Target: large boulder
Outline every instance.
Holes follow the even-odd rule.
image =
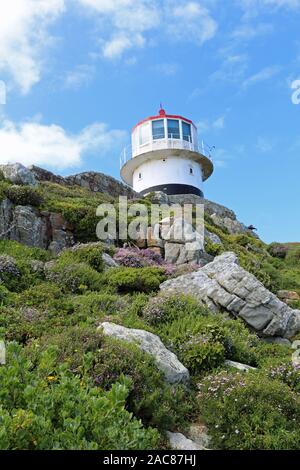
[[[105,335],[110,336],[122,340],[135,343],[145,352],[153,356],[158,368],[164,373],[166,380],[170,383],[186,383],[189,379],[189,372],[177,358],[175,354],[168,350],[164,345],[158,336],[144,330],[136,329],[130,329],[123,326],[108,322],[105,322],[100,325],[99,329],[101,329]]]
[[[266,337],[270,336],[291,337],[300,331],[300,311],[292,309],[264,287],[262,283],[254,276],[239,266],[237,256],[233,253],[224,253],[213,261],[197,271],[165,282],[161,286],[161,290],[176,293],[184,293],[192,295],[214,311],[225,311],[243,320],[261,335]]]
[[[16,206],[13,213],[12,230],[9,238],[24,244],[28,246],[42,248],[47,248],[47,225],[45,221],[35,209],[30,206]]]
[[[38,184],[36,179],[32,172],[26,167],[19,163],[0,165],[0,170],[3,174],[5,178],[15,184],[24,185],[30,185],[35,186]]]

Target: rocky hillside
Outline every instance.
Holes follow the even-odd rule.
[[[163,233],[166,226],[164,220],[156,227],[149,226],[147,243],[142,240],[102,244],[96,237],[96,207],[103,202],[116,204],[118,195],[129,195],[132,203],[140,200],[139,196],[114,179],[98,173],[85,173],[65,178],[35,167],[27,169],[18,164],[1,167],[0,185],[0,333],[6,344],[6,359],[0,355],[1,406],[0,449],[208,449],[300,449],[300,362],[295,342],[300,336],[300,251],[299,244],[266,244],[238,221],[233,211],[213,202],[204,200],[205,208],[205,241],[201,240],[191,224],[184,224],[183,236],[179,239],[174,235],[180,220],[172,218],[169,240],[163,242],[154,236],[156,232]],[[194,196],[168,197],[160,193],[147,196],[142,202],[199,202]]]

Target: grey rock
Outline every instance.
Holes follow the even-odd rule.
[[[30,206],[16,206],[14,210],[13,220],[12,224],[13,228],[11,232],[10,239],[17,241],[31,247],[47,248],[47,225],[44,220],[35,209]]]
[[[206,238],[212,242],[214,244],[218,245],[223,246],[223,244],[220,238],[217,234],[211,232],[206,229],[205,228],[204,234],[205,238]]]
[[[176,293],[184,293],[192,295],[200,301],[214,311],[225,311],[242,319],[262,336],[277,336],[289,338],[296,334],[300,331],[300,310],[294,310],[277,298],[274,294],[267,290],[257,278],[239,266],[237,256],[233,253],[226,253],[217,257],[213,261],[197,271],[164,282],[160,287],[162,291]]]
[[[244,372],[248,372],[251,370],[257,370],[254,367],[237,362],[229,360],[226,360],[225,363],[226,366],[232,367],[240,371]]]
[[[114,267],[118,267],[119,265],[109,254],[105,253],[103,253],[102,256],[103,261],[105,265],[105,267],[109,268]]]
[[[66,185],[67,183],[66,179],[49,171],[31,164],[28,168],[37,180],[40,181],[50,182],[62,185]]]
[[[171,449],[176,450],[181,450],[185,451],[192,450],[205,450],[197,444],[193,440],[189,439],[182,434],[180,433],[175,433],[167,431],[167,437],[168,437]]]
[[[168,350],[163,344],[159,337],[151,333],[144,330],[135,329],[131,329],[109,322],[105,322],[100,325],[99,329],[102,330],[105,335],[113,337],[122,340],[135,343],[145,352],[153,356],[158,368],[164,373],[166,380],[170,383],[185,383],[189,381],[189,371],[180,363],[175,354]]]
[[[0,204],[0,238],[6,239],[9,238],[13,227],[12,223],[13,215],[13,205],[9,199],[4,199]]]
[[[138,198],[141,196],[130,187],[111,177],[102,173],[94,172],[85,172],[79,174],[73,175],[65,178],[66,184],[78,185],[94,192],[98,192],[105,193],[112,197],[125,196],[132,198]]]
[[[15,184],[24,185],[30,185],[35,186],[38,184],[36,179],[31,171],[20,163],[16,163],[12,164],[0,165],[0,171],[2,171],[6,179],[10,181]]]

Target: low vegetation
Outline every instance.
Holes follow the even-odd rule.
[[[7,364],[0,367],[0,449],[146,449],[166,447],[165,430],[185,432],[191,422],[204,421],[212,438],[211,447],[218,449],[300,449],[300,371],[291,364],[291,349],[286,345],[268,344],[247,329],[244,323],[221,314],[212,313],[189,296],[163,295],[158,292],[160,283],[176,274],[155,254],[133,250],[116,250],[100,243],[85,245],[64,251],[57,258],[45,251],[2,240],[0,244],[0,334],[7,343]],[[298,245],[265,244],[250,235],[232,235],[218,227],[206,216],[206,228],[220,237],[223,246],[207,242],[206,250],[214,256],[229,250],[236,251],[242,265],[254,274],[275,293],[280,289],[294,290],[300,295],[300,249]],[[110,197],[83,189],[44,183],[36,190],[17,190],[4,180],[0,180],[0,198],[10,196],[14,204],[30,203],[37,208],[59,212],[75,227],[77,242],[95,242],[95,207],[101,202],[111,202]],[[142,328],[158,335],[167,346],[191,372],[190,386],[168,385],[151,357],[140,350],[138,346],[107,338],[97,328],[102,321],[110,321],[132,328]],[[241,362],[257,368],[247,374],[242,374],[225,365],[225,359]],[[107,269],[102,260],[104,251],[114,256],[121,266]]]

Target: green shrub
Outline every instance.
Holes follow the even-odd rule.
[[[7,304],[11,303],[13,298],[11,293],[4,285],[0,284],[0,306],[9,305]]]
[[[213,444],[216,448],[230,450],[285,450],[300,449],[300,437],[299,433],[300,415],[300,397],[290,390],[288,386],[277,380],[272,380],[257,372],[244,375],[224,372],[220,372],[206,378],[199,384],[200,392],[198,396],[201,413],[209,427],[209,432],[213,439]]]
[[[291,266],[295,266],[300,268],[300,247],[292,247],[288,252],[286,256],[286,263]]]
[[[207,309],[200,305],[198,301],[191,297],[183,295],[169,295],[161,294],[157,296],[150,298],[148,303],[144,308],[142,312],[143,317],[150,325],[154,325],[162,323],[169,323],[185,316],[193,316],[209,314]]]
[[[144,429],[139,421],[134,418],[125,408],[125,403],[132,383],[127,379],[123,378],[112,386],[111,390],[105,392],[98,388],[92,386],[88,381],[68,372],[67,368],[64,364],[57,368],[53,367],[53,350],[46,351],[42,356],[38,368],[33,371],[31,362],[26,359],[19,346],[12,344],[8,346],[8,364],[0,369],[1,391],[0,449],[5,450],[19,449],[32,450],[60,449],[93,450],[99,449],[106,450],[122,450],[151,449],[157,445],[158,437],[158,432],[150,428]]]
[[[223,253],[224,252],[224,248],[222,245],[211,242],[209,239],[206,239],[205,244],[205,252],[215,257]]]
[[[33,188],[29,186],[9,185],[6,190],[6,194],[7,198],[11,200],[14,204],[19,205],[26,206],[28,205],[36,207],[40,207],[43,201],[43,200],[38,190]]]
[[[60,261],[68,263],[79,263],[84,262],[97,271],[102,272],[104,268],[104,263],[102,258],[103,250],[103,245],[100,243],[95,244],[79,245],[69,249],[62,251],[59,257]]]
[[[130,299],[125,296],[120,296],[115,294],[105,293],[96,293],[94,292],[83,295],[79,295],[73,300],[73,304],[76,312],[86,317],[101,319],[106,315],[112,315],[117,314],[126,310],[131,304]]]
[[[89,290],[94,291],[100,291],[103,281],[101,275],[87,264],[83,263],[73,263],[69,264],[67,260],[60,260],[47,270],[46,275],[46,279],[57,284],[62,287],[65,292],[78,293],[83,293]]]
[[[243,322],[239,320],[230,320],[222,314],[213,314],[191,297],[182,295],[178,296],[160,295],[150,299],[148,303],[143,309],[142,314],[145,320],[150,324],[166,343],[174,351],[193,374],[199,374],[223,364],[225,358],[253,365],[257,364],[257,358],[255,348],[259,341],[255,335],[251,334]]]
[[[95,353],[100,347],[102,340],[101,335],[97,332],[95,328],[90,328],[74,326],[69,328],[65,331],[55,334],[45,335],[34,341],[26,347],[26,354],[34,364],[38,364],[41,355],[51,346],[55,346],[57,351],[56,358],[56,364],[67,363],[70,370],[75,373],[83,373],[84,355],[89,352]]]
[[[163,373],[158,370],[152,357],[142,352],[138,346],[110,338],[105,338],[97,354],[94,355],[94,359],[90,374],[97,385],[107,390],[124,374],[132,380],[133,385],[127,401],[127,407],[146,424],[158,427],[161,429],[171,429],[185,424],[192,412],[193,406],[188,397],[188,392],[185,387],[180,385],[172,386],[166,383]]]
[[[11,185],[12,184],[4,179],[4,176],[2,180],[1,172],[0,175],[0,202],[7,198],[7,191],[8,189]],[[2,174],[3,176],[3,173]]]
[[[129,268],[122,267],[118,268],[112,268],[107,271],[105,275],[105,281],[117,289],[121,293],[129,293],[137,291],[140,292],[150,292],[158,290],[160,285],[166,278],[164,269],[151,267],[139,268]]]
[[[10,240],[0,240],[0,253],[8,255],[14,257],[18,261],[22,261],[37,260],[45,262],[50,260],[51,254],[47,251],[39,248],[29,247],[17,242]]]

